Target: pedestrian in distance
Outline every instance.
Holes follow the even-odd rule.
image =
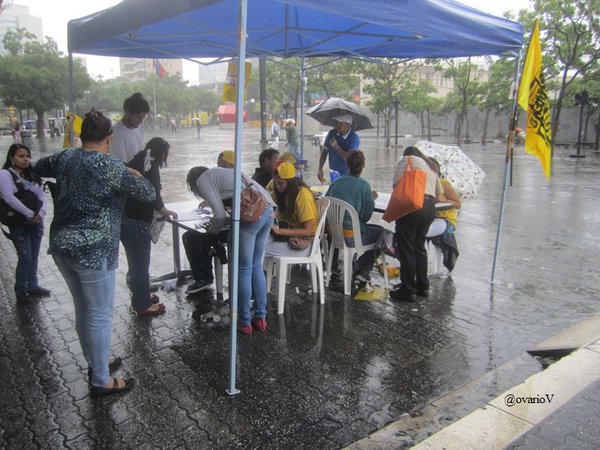
[[[38,282],[38,260],[41,242],[44,231],[43,221],[46,213],[46,201],[41,178],[31,166],[31,153],[29,147],[16,142],[9,147],[4,165],[0,171],[0,196],[9,207],[24,217],[23,223],[18,225],[10,226],[8,236],[13,243],[18,257],[15,273],[15,281],[14,290],[18,304],[26,304],[40,297],[46,297],[50,295],[50,291],[40,286]],[[15,194],[24,189],[34,193],[37,200],[37,207],[32,211],[31,206],[25,205]]]
[[[178,214],[166,208],[161,196],[161,188],[160,169],[166,165],[170,147],[169,143],[164,139],[157,136],[148,141],[144,150],[138,153],[127,165],[141,173],[152,183],[156,193],[156,199],[152,202],[145,202],[131,198],[127,199],[121,227],[121,240],[128,260],[128,277],[131,294],[132,306],[138,316],[155,316],[164,314],[166,308],[157,295],[150,295],[150,277],[149,272],[152,240],[151,233],[151,226],[155,211],[163,220],[168,217],[176,219]]]
[[[200,119],[199,118],[195,121],[196,123],[196,125],[197,137],[200,138],[202,126]]]
[[[110,149],[110,154],[125,163],[129,162],[134,156],[144,148],[145,140],[141,125],[146,117],[150,109],[148,102],[141,93],[135,93],[126,99],[123,106],[124,112],[122,119],[114,126],[113,138]]]
[[[127,167],[114,157],[108,156],[113,133],[111,120],[98,112],[93,111],[85,115],[81,131],[82,148],[67,148],[62,152],[39,159],[35,168],[41,176],[55,178],[57,191],[54,217],[50,229],[50,244],[49,251],[70,290],[74,302],[77,333],[87,365],[91,396],[96,397],[118,393],[130,389],[134,384],[133,378],[112,378],[109,372],[120,364],[121,358],[110,359],[111,337],[115,289],[115,270],[118,264],[119,243],[123,209],[127,196],[148,203],[156,198],[155,190],[151,183],[137,171]]]

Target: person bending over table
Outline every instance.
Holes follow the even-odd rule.
[[[357,211],[360,222],[361,240],[364,245],[374,244],[385,230],[382,226],[366,223],[371,219],[375,204],[374,200],[377,196],[376,192],[372,190],[369,182],[360,176],[365,166],[365,156],[361,150],[352,150],[347,153],[346,162],[349,169],[349,174],[342,176],[332,183],[325,196],[338,198],[350,204]],[[378,254],[378,250],[369,250],[359,257],[353,270],[353,278],[361,283],[370,283],[370,274]],[[343,224],[345,244],[351,247],[355,247],[351,217],[346,213]]]
[[[239,247],[239,289],[238,293],[239,315],[239,331],[247,335],[252,335],[253,328],[264,333],[267,329],[266,316],[266,281],[263,267],[266,241],[273,223],[274,213],[273,202],[266,190],[256,183],[251,183],[251,187],[262,194],[266,204],[265,210],[257,222],[251,224],[240,222]],[[225,208],[224,201],[232,200],[234,187],[233,170],[220,168],[193,167],[190,171],[187,178],[189,189],[199,198],[203,198],[211,207],[214,215],[206,227],[208,236],[218,236],[224,231],[229,234],[229,229],[223,229],[230,224],[230,217]],[[250,307],[252,297],[255,301],[254,319],[252,319]],[[243,181],[251,179],[242,174]]]
[[[351,114],[346,114],[335,117],[337,124],[335,129],[330,130],[325,139],[321,152],[317,175],[322,184],[326,181],[323,171],[323,166],[329,157],[329,167],[331,171],[337,172],[341,175],[346,175],[349,170],[346,161],[346,155],[348,151],[360,148],[360,139],[358,135],[351,127],[353,120]]]
[[[417,301],[415,295],[422,297],[429,297],[429,281],[427,277],[428,264],[425,243],[429,228],[435,217],[435,201],[443,201],[443,191],[437,173],[431,170],[427,162],[427,158],[416,147],[410,146],[404,150],[403,156],[395,167],[393,178],[393,187],[397,184],[404,175],[407,163],[410,158],[413,169],[424,171],[427,175],[424,204],[422,208],[406,215],[396,220],[397,257],[400,261],[401,267],[400,272],[401,284],[398,289],[390,291],[390,297],[395,300],[411,302]]]
[[[273,177],[275,190],[272,195],[277,207],[277,223],[272,227],[271,234],[265,249],[265,256],[287,256],[291,255],[302,256],[308,255],[317,225],[318,215],[316,202],[313,194],[301,179],[297,178],[295,169],[292,163],[283,162],[275,169]]]

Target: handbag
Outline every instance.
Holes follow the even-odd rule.
[[[308,248],[311,244],[314,238],[312,237],[289,237],[288,240],[288,245],[290,249],[298,251],[304,250]]]
[[[151,240],[156,245],[165,226],[166,221],[166,217],[162,216],[155,210],[153,210],[153,216],[151,221],[149,225],[149,228]]]
[[[246,176],[242,174],[242,178],[246,185],[241,194],[240,207],[240,222],[246,224],[253,224],[258,221],[266,209],[266,203],[263,195],[252,187],[252,182],[248,180]]]
[[[16,198],[28,208],[34,211],[34,215],[38,213],[41,207],[42,203],[35,193],[24,188],[22,184],[18,181],[18,177],[10,169],[9,171],[17,188],[17,192],[14,194]],[[26,224],[28,220],[25,216],[12,208],[2,199],[0,199],[0,222],[9,227],[20,226]]]
[[[406,168],[401,178],[394,188],[394,189],[382,218],[387,222],[391,222],[396,220],[423,207],[427,177],[427,173],[412,167],[412,156],[409,155]]]
[[[396,255],[395,237],[394,233],[390,230],[384,229],[378,238],[376,246],[386,255],[395,257]]]

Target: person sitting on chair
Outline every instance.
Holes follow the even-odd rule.
[[[297,252],[309,253],[312,240],[317,226],[318,218],[317,205],[312,193],[301,179],[297,178],[294,166],[288,162],[283,162],[276,168],[273,178],[275,191],[272,195],[277,206],[276,215],[277,222],[272,226],[271,235],[265,248],[265,256],[274,256],[301,255]]]
[[[362,172],[365,166],[365,156],[361,150],[353,150],[347,153],[346,162],[349,169],[349,174],[342,176],[332,183],[325,195],[340,199],[351,205],[357,211],[360,222],[361,239],[364,246],[377,242],[384,230],[383,226],[366,223],[371,219],[375,205],[374,201],[377,197],[377,192],[373,191],[368,181],[361,177]],[[370,273],[374,265],[378,250],[369,250],[361,255],[354,266],[353,275],[354,279],[362,283],[370,282]],[[350,216],[346,214],[343,225],[345,243],[350,247],[355,247],[352,224]]]
[[[280,155],[279,151],[275,149],[269,148],[261,152],[259,156],[259,161],[260,167],[256,168],[254,175],[251,177],[262,186],[266,187],[273,178],[273,171],[277,162],[278,162]]]
[[[461,207],[461,203],[460,198],[449,180],[442,175],[439,162],[434,158],[429,157],[429,164],[432,170],[438,173],[442,185],[444,201],[452,204],[453,208],[436,212],[436,217],[431,226],[432,229],[437,222],[443,222],[443,232],[430,238],[431,242],[442,251],[444,265],[450,273],[454,267],[459,254],[455,234],[458,211]]]

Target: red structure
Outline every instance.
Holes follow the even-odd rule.
[[[235,123],[236,105],[232,104],[226,104],[224,105],[220,105],[217,112],[220,124],[227,123]],[[243,122],[247,122],[247,113],[245,110],[243,113]]]

